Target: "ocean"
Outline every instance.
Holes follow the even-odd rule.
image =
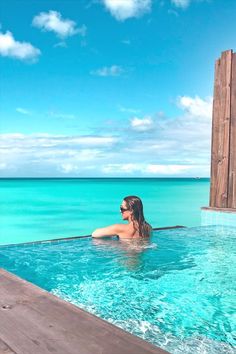
[[[154,227],[159,227],[179,225],[188,226],[199,226],[201,222],[201,215],[200,208],[209,204],[210,179],[206,178],[195,179],[190,178],[105,178],[30,179],[0,179],[1,194],[0,209],[0,244],[7,244],[51,239],[65,237],[89,235],[96,228],[122,222],[120,215],[119,208],[123,198],[128,195],[137,195],[143,200],[145,219]]]

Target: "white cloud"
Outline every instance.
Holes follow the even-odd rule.
[[[177,102],[180,108],[181,108],[186,112],[195,117],[198,117],[211,118],[212,114],[212,107],[213,99],[212,97],[208,97],[204,99],[199,98],[201,97],[195,96],[194,98],[187,96],[180,96]]]
[[[54,11],[50,10],[47,14],[46,12],[42,12],[38,15],[34,17],[32,22],[33,26],[34,26],[43,30],[44,31],[49,31],[53,32],[58,36],[63,39],[67,37],[69,37],[79,33],[80,35],[85,36],[87,28],[84,24],[81,28],[76,28],[76,22],[73,21],[69,19],[63,19],[61,13],[56,11]]]
[[[151,0],[102,0],[105,6],[116,19],[121,21],[133,17],[138,17],[151,10]]]
[[[62,158],[71,159],[75,161],[83,161],[92,160],[97,157],[102,153],[102,150],[91,148],[90,149],[72,147],[60,146],[52,145],[43,143],[41,146],[42,149],[37,151],[37,158],[46,158],[51,161],[55,161],[53,160]],[[49,149],[43,149],[45,148],[51,148]]]
[[[195,166],[187,165],[176,165],[156,164],[136,163],[128,163],[124,164],[109,164],[105,165],[102,169],[105,174],[122,174],[120,175],[137,173],[140,175],[144,175],[167,176],[176,176],[184,172],[195,169]]]
[[[142,118],[133,117],[135,118],[131,119],[131,126],[133,130],[144,132],[145,131],[151,130],[153,127],[153,122],[151,117],[147,117],[140,119]]]
[[[105,125],[100,131],[107,132],[111,129],[116,131],[116,136],[106,133],[102,134],[65,136],[61,135],[39,134],[29,135],[17,133],[1,135],[0,151],[1,175],[6,176],[38,175],[63,176],[66,172],[67,176],[100,176],[107,175],[112,177],[129,175],[138,177],[157,176],[183,176],[187,177],[198,176],[202,177],[209,176],[211,140],[211,117],[210,110],[212,99],[206,98],[182,96],[178,98],[178,104],[182,111],[178,117],[167,117],[163,114],[158,114],[141,118],[133,122],[135,130],[132,126],[128,127],[123,118],[117,121],[117,127]]]
[[[0,170],[5,170],[7,168],[7,164],[5,163],[0,163]]]
[[[188,7],[190,3],[190,0],[171,0],[171,1],[176,7],[184,9]]]
[[[20,107],[16,108],[16,110],[17,112],[22,114],[25,115],[31,115],[31,112],[30,111]]]
[[[73,114],[63,113],[55,112],[51,111],[53,112],[49,112],[49,115],[52,117],[62,119],[74,119],[77,117]]]
[[[84,162],[82,166],[81,161],[72,160],[72,162],[59,164],[58,163],[57,170],[60,172],[64,174],[69,174],[69,175],[73,174],[80,175],[88,171],[92,171],[92,173],[96,172],[97,168],[93,165],[86,164],[85,166]],[[94,161],[92,160],[91,162],[93,163]]]
[[[10,174],[14,171],[18,176],[24,168],[24,174],[35,175],[37,176],[40,170],[51,171],[53,176],[59,173],[74,173],[88,169],[88,163],[90,163],[90,170],[93,162],[106,157],[106,153],[115,145],[118,139],[114,137],[98,136],[66,136],[43,134],[35,134],[29,135],[17,133],[13,134],[0,134],[0,169]]]
[[[77,33],[78,33],[83,37],[85,37],[87,32],[87,26],[83,24],[80,28],[77,29]]]
[[[105,67],[95,70],[96,71],[91,71],[90,74],[98,76],[106,77],[109,76],[118,76],[122,74],[124,70],[120,66],[116,65],[113,65],[109,67]]]
[[[67,45],[65,41],[61,41],[57,43],[53,46],[56,48],[58,47],[63,48],[67,48]]]
[[[88,145],[92,146],[109,145],[109,146],[117,142],[118,139],[115,137],[109,137],[91,136],[84,136],[80,137],[73,137],[69,138],[69,142],[72,144]]]
[[[15,40],[12,33],[8,31],[4,34],[0,31],[0,55],[7,57],[18,58],[16,59],[25,60],[36,60],[41,53],[41,51],[37,48],[27,42],[20,42]]]
[[[130,45],[131,43],[132,42],[128,39],[125,39],[120,42],[126,45]]]
[[[127,163],[125,164],[108,164],[102,167],[102,171],[107,174],[114,174],[114,172],[118,174],[122,173],[123,174],[129,174],[134,172],[140,169],[139,165],[137,164]]]
[[[186,171],[192,168],[192,166],[188,165],[164,165],[154,164],[150,164],[146,166],[145,171],[147,173],[155,174],[168,175],[176,175]]]
[[[144,128],[151,128],[144,131],[146,134],[140,134],[140,131],[133,129],[129,130],[129,135],[123,150],[124,156],[127,156],[135,162],[140,161],[145,161],[147,165],[137,172],[138,175],[144,172],[151,176],[154,173],[166,175],[176,175],[178,171],[181,176],[209,176],[209,171],[211,140],[211,120],[212,98],[206,98],[182,96],[178,98],[177,102],[183,113],[177,117],[168,117],[158,114],[149,117],[153,123]]]
[[[72,164],[74,163],[63,163],[59,166],[59,170],[63,171],[62,172],[67,174],[73,172],[77,172],[79,168],[77,167],[79,166]]]
[[[118,107],[120,111],[120,112],[129,113],[136,114],[140,112],[140,111],[139,109],[129,108],[125,107],[121,105],[118,106],[120,107]]]
[[[52,135],[48,134],[37,134],[27,135],[19,133],[12,134],[0,134],[1,143],[8,147],[17,146],[23,148],[27,148],[31,146],[38,147],[47,146],[76,146],[84,147],[105,146],[111,146],[119,140],[115,137],[111,136],[79,136],[81,135],[75,136]]]

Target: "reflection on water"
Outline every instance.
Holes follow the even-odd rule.
[[[92,241],[93,245],[107,248],[107,250],[111,249],[121,251],[122,253],[122,257],[117,258],[117,262],[122,266],[130,270],[135,270],[141,267],[143,260],[143,256],[144,252],[151,248],[157,248],[157,244],[151,242],[151,239],[134,238],[132,239],[120,239],[117,237],[112,238],[93,238]]]

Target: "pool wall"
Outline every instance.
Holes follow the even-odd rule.
[[[202,208],[201,209],[201,225],[203,226],[218,225],[236,227],[236,209],[232,209],[228,208],[226,209],[216,208],[204,207]]]

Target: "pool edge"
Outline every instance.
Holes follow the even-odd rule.
[[[90,235],[74,236],[65,237],[53,239],[40,240],[36,241],[23,242],[15,243],[4,244],[0,244],[0,247],[24,245],[31,245],[44,243],[48,243],[64,241],[70,241],[70,240],[86,238],[92,237],[91,234]],[[157,228],[153,228],[154,231],[158,231],[170,229],[186,228],[186,226],[178,225],[174,225],[176,226],[170,226]]]

